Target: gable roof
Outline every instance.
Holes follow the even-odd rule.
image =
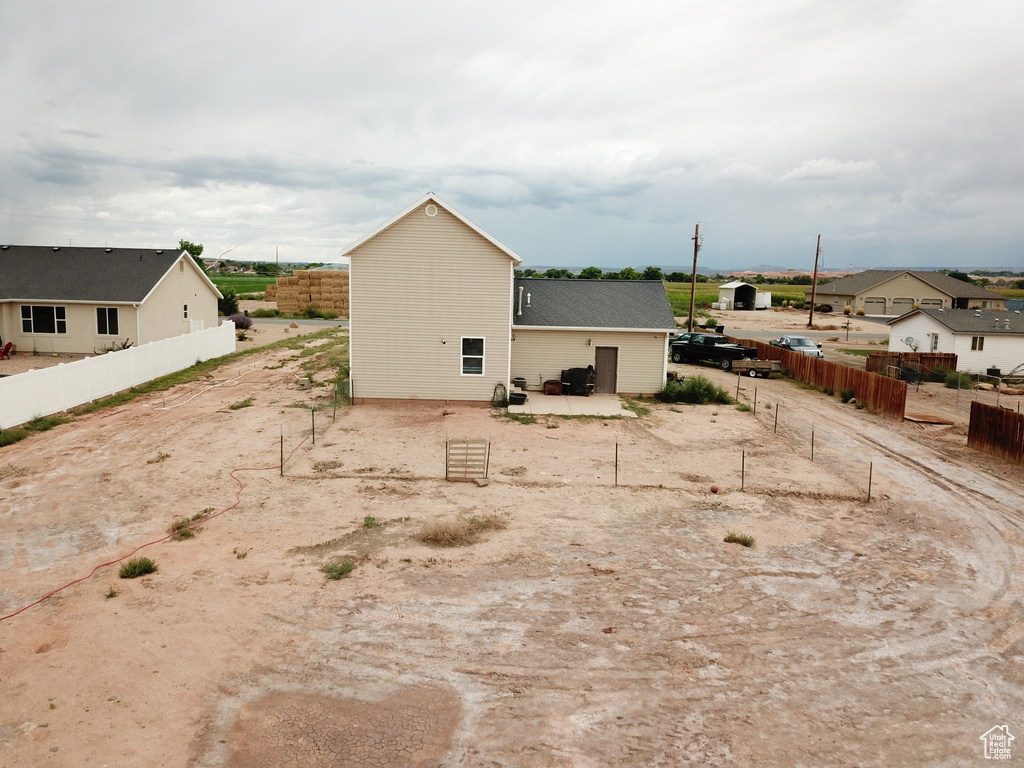
[[[954,333],[994,335],[1024,335],[1024,313],[1005,310],[943,309],[924,308],[915,310],[886,322],[890,326],[919,314],[923,314],[933,319]]]
[[[940,272],[903,270],[866,270],[816,287],[816,293],[855,296],[904,274],[908,274],[930,285],[939,291],[953,298],[966,298],[1005,299],[1005,297],[982,287],[956,279]]]
[[[192,259],[181,249],[156,249],[20,246],[0,246],[0,301],[82,302],[87,303],[142,303],[180,258]],[[193,262],[193,266],[220,297],[219,291]]]
[[[399,221],[429,202],[441,207],[465,225],[510,257],[517,265],[523,261],[517,254],[484,231],[431,192],[426,195],[398,214],[385,222],[347,247],[340,255],[344,257],[392,226]]]
[[[667,331],[675,329],[676,325],[664,285],[661,281],[515,278],[513,301],[513,327],[580,328]],[[523,288],[521,314],[519,308],[519,288]]]

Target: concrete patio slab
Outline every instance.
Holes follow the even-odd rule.
[[[621,399],[617,395],[601,394],[586,396],[547,395],[536,391],[528,393],[527,402],[522,405],[508,405],[508,412],[513,413],[537,415],[572,415],[617,416],[628,418],[637,418],[635,413],[623,407]]]

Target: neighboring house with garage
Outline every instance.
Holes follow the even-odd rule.
[[[605,370],[601,385],[613,392],[655,392],[664,385],[668,333],[676,328],[662,283],[655,283],[663,311],[656,314],[625,313],[626,305],[656,296],[649,283],[630,281],[545,280],[515,281],[514,268],[522,262],[519,256],[430,193],[349,247],[342,255],[350,260],[350,360],[352,393],[356,402],[399,400],[489,402],[500,385],[508,392],[513,375],[527,378],[531,388],[537,387],[539,374],[556,379],[564,368],[597,366],[599,356]],[[516,285],[522,285],[530,303],[517,315]],[[546,283],[533,291],[525,286]]]
[[[217,301],[221,294],[188,253],[179,249],[57,247],[0,245],[0,335],[4,343],[13,342],[18,353],[91,354],[128,344],[134,346],[218,325]]]
[[[867,270],[816,287],[815,304],[831,304],[834,311],[841,312],[845,306],[850,306],[854,312],[862,309],[865,315],[884,315],[899,316],[916,308],[971,309],[1004,309],[1005,297],[979,286],[959,280],[939,272],[900,270]],[[811,301],[811,288],[806,291],[806,301]]]
[[[890,329],[889,352],[925,352],[952,353],[958,355],[957,370],[973,373],[985,373],[990,369],[999,369],[1004,375],[1024,364],[1024,314],[1010,310],[928,309],[922,308],[888,322]]]

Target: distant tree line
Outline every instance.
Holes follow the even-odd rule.
[[[516,277],[525,277],[555,279],[604,279],[627,280],[660,280],[676,283],[691,283],[691,274],[677,271],[665,274],[659,267],[648,266],[642,272],[630,266],[618,271],[604,271],[594,265],[576,272],[562,268],[552,268],[542,272],[529,268],[515,271]],[[766,277],[759,274],[752,278],[743,278],[747,282],[761,284],[778,284],[811,285],[813,279],[808,275],[797,275],[790,277]],[[696,282],[700,283],[715,282],[719,283],[726,282],[730,276],[719,274],[709,275],[697,274]]]

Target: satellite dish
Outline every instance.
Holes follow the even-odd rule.
[[[915,341],[913,336],[909,336],[902,340],[904,344],[909,347],[916,352]]]

